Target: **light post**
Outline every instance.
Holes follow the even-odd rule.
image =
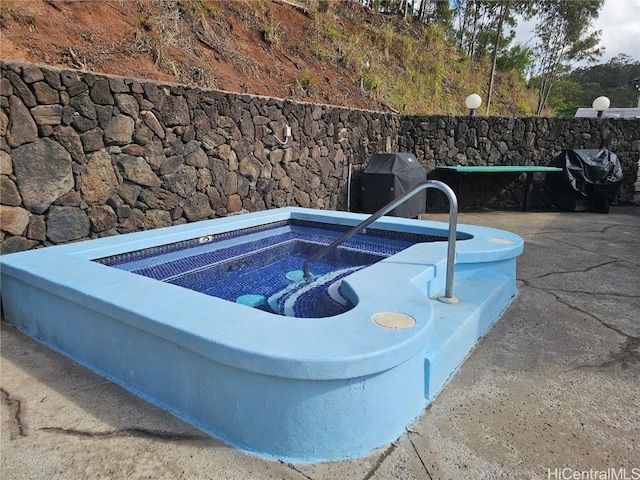
[[[477,94],[474,93],[466,97],[465,102],[466,107],[469,109],[469,115],[473,117],[474,115],[475,117],[475,112],[480,106],[482,102],[482,101],[481,97]]]
[[[605,96],[600,96],[595,99],[592,104],[592,108],[597,111],[597,117],[602,119],[604,111],[608,109],[610,105],[610,100]]]

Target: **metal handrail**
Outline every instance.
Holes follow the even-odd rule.
[[[310,277],[309,270],[309,263],[315,261],[324,256],[345,241],[416,194],[423,190],[430,188],[434,188],[443,192],[447,197],[449,204],[449,221],[448,242],[446,274],[445,297],[440,299],[444,302],[449,303],[456,303],[457,301],[453,294],[453,281],[455,258],[455,250],[458,204],[456,196],[453,190],[448,186],[442,182],[434,180],[427,180],[408,192],[388,204],[354,227],[327,246],[303,262],[303,271],[305,280]]]

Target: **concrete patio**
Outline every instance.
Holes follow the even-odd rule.
[[[518,233],[525,239],[525,252],[518,260],[519,296],[473,352],[437,398],[399,440],[363,458],[319,464],[291,464],[254,457],[232,449],[43,346],[3,322],[1,334],[1,375],[2,415],[0,476],[4,479],[266,479],[351,479],[640,478],[640,207],[612,207],[611,213],[470,211],[460,214],[459,222],[500,228]],[[427,214],[425,218],[445,221],[446,214]],[[606,471],[607,477],[593,476]]]

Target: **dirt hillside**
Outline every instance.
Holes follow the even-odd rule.
[[[462,99],[470,92],[486,89],[486,69],[460,58],[425,27],[412,24],[399,17],[375,14],[357,2],[309,1],[300,6],[288,0],[0,0],[0,57],[105,73],[183,83],[224,90],[377,110],[405,111],[409,113],[463,113]],[[513,97],[512,90],[517,87],[509,77],[498,77],[494,102],[497,114],[525,113]]]
[[[215,10],[207,22],[209,31],[192,29],[194,11],[180,11],[179,2],[132,0],[2,0],[2,14],[0,56],[5,59],[14,59],[120,75],[197,84],[224,90],[375,109],[382,108],[379,103],[367,97],[346,73],[327,69],[305,48],[305,38],[311,26],[310,16],[303,9],[275,1],[253,2],[214,2]],[[262,16],[277,19],[278,42],[270,41],[262,23]],[[305,71],[322,81],[307,86],[299,80]],[[166,41],[161,54],[154,52],[154,39]]]

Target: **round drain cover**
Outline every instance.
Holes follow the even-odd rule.
[[[383,327],[393,329],[400,329],[409,328],[415,325],[415,319],[408,315],[396,312],[379,312],[373,315],[373,321],[377,324]]]

